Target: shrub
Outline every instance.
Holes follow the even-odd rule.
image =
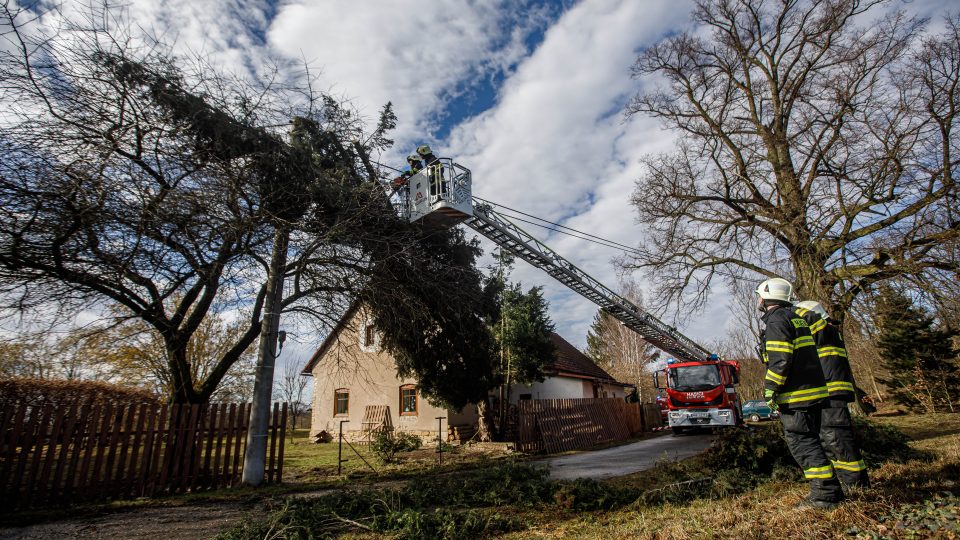
[[[463,512],[453,512],[442,509],[426,511],[408,509],[379,516],[374,520],[373,530],[393,533],[398,540],[418,540],[426,538],[444,540],[458,540],[462,538],[479,538],[520,529],[522,525],[518,520],[503,517],[496,513],[490,513],[473,509]]]
[[[725,430],[718,435],[705,454],[706,464],[716,472],[735,471],[735,475],[723,476],[718,474],[719,487],[726,485],[732,490],[748,488],[760,480],[769,477],[779,480],[792,480],[800,478],[799,470],[786,445],[780,425],[768,425],[749,429]],[[902,463],[912,459],[923,459],[929,457],[926,453],[908,446],[909,438],[895,427],[860,418],[854,418],[854,428],[857,441],[868,467],[875,467],[886,461]]]
[[[88,404],[110,404],[116,406],[147,404],[155,405],[159,404],[159,399],[155,394],[142,389],[127,387],[96,381],[66,380],[52,380],[29,378],[12,378],[0,380],[0,409],[20,405],[27,405],[35,408],[47,405],[57,408]]]
[[[571,482],[562,484],[554,493],[554,502],[562,508],[580,511],[611,510],[634,502],[644,494],[640,489],[616,487],[604,484],[592,479],[578,479]]]
[[[385,463],[391,463],[397,460],[396,454],[400,452],[409,452],[419,449],[422,445],[422,439],[418,436],[401,432],[394,434],[387,431],[378,431],[370,445],[371,450]]]
[[[795,465],[783,436],[782,428],[778,424],[746,429],[728,429],[720,432],[704,455],[708,466],[716,471],[725,470],[733,470],[754,475],[770,476],[776,467]]]
[[[219,535],[221,540],[240,540],[266,538],[333,538],[360,525],[381,533],[388,533],[398,538],[475,538],[516,530],[522,526],[518,521],[503,517],[494,511],[471,509],[456,511],[436,507],[453,507],[517,505],[533,500],[542,502],[550,499],[554,485],[545,480],[545,471],[528,466],[511,464],[459,476],[450,476],[412,481],[402,488],[388,488],[339,491],[314,499],[290,499],[271,511],[267,518],[248,519]]]

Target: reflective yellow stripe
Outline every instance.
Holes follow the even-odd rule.
[[[853,384],[848,382],[842,381],[834,381],[832,382],[827,382],[827,387],[830,392],[839,391],[848,391],[853,392],[854,388]]]
[[[844,470],[857,472],[858,471],[862,471],[866,469],[865,461],[861,460],[854,462],[847,462],[843,461],[831,460],[833,467]]]
[[[802,316],[809,312],[809,310],[805,308],[799,307],[795,307],[795,311],[798,315]]]
[[[786,377],[769,370],[767,370],[765,378],[774,382],[778,384],[778,385],[783,383],[786,381]]]
[[[825,479],[832,478],[834,474],[833,469],[831,465],[824,466],[818,467],[813,467],[804,469],[804,474],[805,478],[810,479]]]
[[[834,347],[823,347],[818,350],[818,354],[820,358],[825,358],[823,357],[834,355],[846,358],[847,356],[845,349],[841,347]]]
[[[817,332],[821,331],[825,328],[827,323],[824,319],[820,319],[810,326],[811,334],[816,334]]]
[[[767,352],[784,352],[793,353],[794,347],[791,343],[787,342],[777,341],[766,341],[766,348]]]
[[[790,392],[785,392],[777,396],[776,402],[782,404],[787,404],[826,398],[830,397],[829,396],[826,386],[822,386],[813,388]]]
[[[815,346],[815,342],[811,336],[802,336],[793,340],[793,346],[795,349],[810,346]]]

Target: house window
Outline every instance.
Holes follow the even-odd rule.
[[[345,416],[349,414],[349,389],[337,389],[335,392],[335,397],[334,416]]]
[[[522,401],[531,400],[532,398],[532,394],[527,393],[525,394],[520,394],[519,396],[519,400]]]
[[[418,408],[417,391],[415,385],[405,385],[400,387],[400,415],[415,416],[418,414]]]
[[[363,344],[364,347],[373,347],[375,344],[376,333],[374,324],[369,324],[364,327]]]

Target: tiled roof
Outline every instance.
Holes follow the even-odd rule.
[[[613,377],[591,360],[583,353],[556,333],[551,333],[551,339],[557,350],[556,359],[546,367],[546,371],[574,375],[582,377],[599,380],[616,382]]]

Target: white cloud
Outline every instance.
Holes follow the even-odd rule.
[[[347,6],[336,0],[294,1],[281,7],[269,31],[270,45],[287,56],[302,57],[322,72],[321,80],[333,94],[352,98],[365,115],[373,117],[382,105],[391,100],[400,121],[395,136],[399,143],[414,144],[436,128],[439,116],[447,105],[471,79],[490,76],[491,71],[507,69],[525,54],[524,38],[531,29],[545,20],[546,14],[541,10],[523,8],[520,2],[505,0],[494,2],[473,2],[466,0],[408,0],[392,2],[357,2]],[[517,26],[513,18],[526,22]]]

